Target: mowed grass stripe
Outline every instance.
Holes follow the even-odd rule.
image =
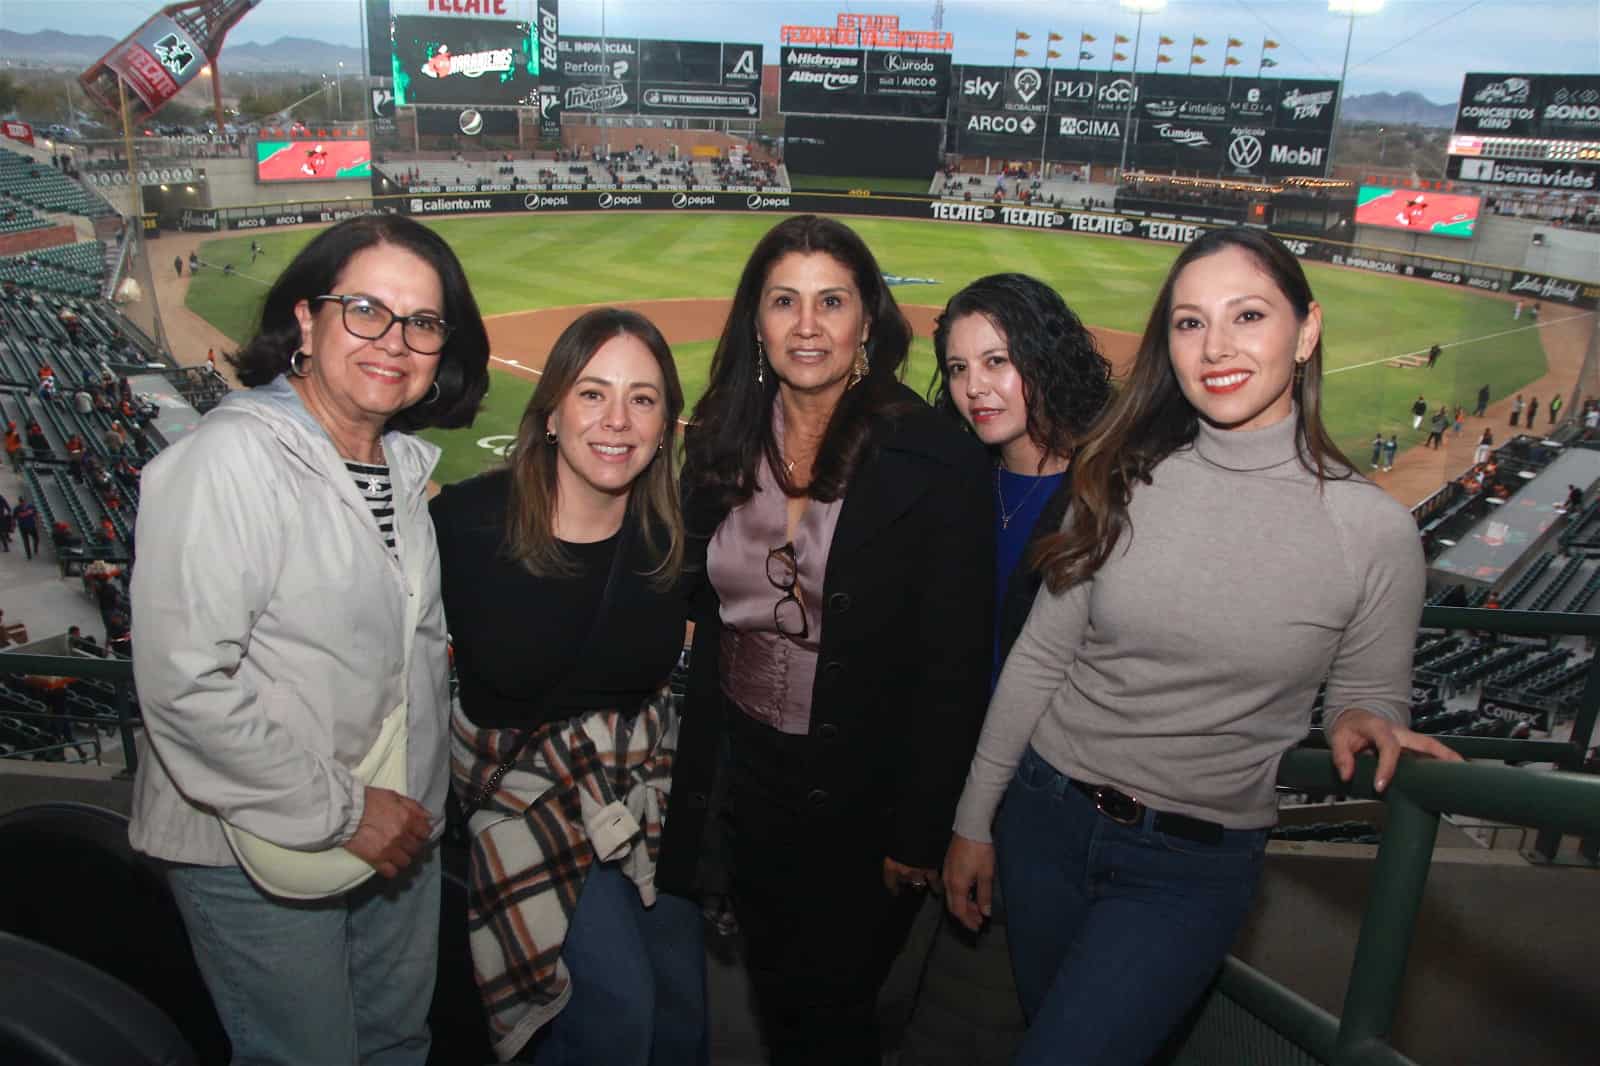
[[[1325,312],[1326,366],[1352,366],[1453,342],[1434,371],[1373,366],[1338,375],[1325,387],[1325,417],[1339,443],[1359,460],[1375,431],[1398,433],[1402,446],[1420,442],[1427,432],[1410,430],[1409,406],[1421,392],[1431,407],[1473,406],[1478,388],[1488,383],[1494,400],[1513,394],[1546,371],[1536,330],[1477,342],[1512,326],[1508,303],[1476,292],[1307,263],[1308,276]],[[777,218],[758,214],[612,213],[529,215],[430,220],[461,257],[485,314],[628,300],[731,296],[744,258]],[[888,273],[936,279],[936,284],[898,288],[903,303],[940,306],[961,286],[984,274],[1006,271],[1030,272],[1054,285],[1087,323],[1139,333],[1177,246],[983,226],[850,217]],[[449,449],[439,474],[446,480],[482,467],[478,438],[513,433],[532,383],[496,372],[489,405],[472,430],[435,436]],[[264,288],[246,279],[203,270],[190,285],[188,306],[239,340],[251,330]],[[202,258],[270,279],[316,232],[298,230],[216,238],[202,245]],[[691,406],[703,389],[711,345],[678,345],[679,365]],[[920,341],[912,353],[907,383],[922,393],[932,371],[931,348]],[[260,240],[266,255],[249,267],[250,237]]]

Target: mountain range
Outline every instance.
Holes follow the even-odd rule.
[[[243,73],[292,72],[312,74],[335,72],[342,61],[345,73],[358,74],[365,68],[360,49],[299,37],[283,37],[269,44],[243,43],[224,45],[220,63],[225,78],[229,71]],[[0,29],[0,54],[27,58],[30,65],[82,68],[106,53],[117,41],[110,37],[46,31],[24,34]],[[1347,121],[1449,128],[1454,124],[1455,103],[1435,104],[1416,92],[1379,92],[1349,97],[1344,102],[1342,116]]]

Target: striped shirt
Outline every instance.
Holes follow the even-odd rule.
[[[352,477],[358,491],[366,501],[377,524],[378,530],[391,554],[398,561],[395,533],[393,492],[389,469],[386,465],[368,465],[348,461],[344,464]]]

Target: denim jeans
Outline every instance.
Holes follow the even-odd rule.
[[[233,1047],[232,1066],[424,1066],[431,1046],[427,1016],[436,980],[440,910],[440,865],[436,846],[398,880],[375,877],[343,897],[306,903],[281,900],[263,894],[238,867],[171,865],[166,875],[188,931],[195,957]]]
[[[709,1058],[706,960],[699,905],[674,895],[660,894],[652,907],[642,906],[637,887],[613,864],[596,864],[586,878],[561,954],[572,977],[572,997],[556,1018],[519,1053],[516,1059],[544,1066],[707,1066]]]
[[[1262,866],[1267,830],[1225,830],[1220,844],[1199,843],[1153,830],[1149,811],[1140,824],[1122,825],[1105,815],[1030,747],[1007,791],[995,827],[999,877],[1006,904],[1010,950],[1019,998],[1030,1025],[1016,1065],[1127,1066],[1148,1061],[1196,1002],[1232,944],[1250,908]]]

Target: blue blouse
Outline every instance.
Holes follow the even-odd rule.
[[[996,494],[995,529],[996,533],[995,588],[997,605],[1005,602],[1011,577],[1023,559],[1037,521],[1064,477],[1064,472],[1040,476],[1015,474],[998,465],[995,472]],[[1000,613],[997,609],[991,682],[991,691],[997,682],[1002,664],[999,639]]]

